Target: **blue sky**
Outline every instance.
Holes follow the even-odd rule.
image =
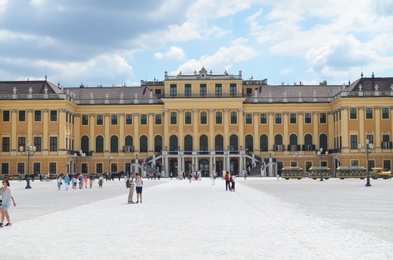
[[[292,84],[300,81],[306,84],[317,84],[325,80],[330,84],[340,84],[358,79],[362,71],[366,77],[374,72],[377,77],[393,76],[393,0],[361,0],[349,3],[337,0],[282,0],[278,1],[258,0],[166,0],[133,1],[123,0],[30,0],[0,0],[0,81],[44,79],[45,73],[53,84],[59,83],[66,87],[77,87],[81,83],[88,86],[139,85],[141,80],[163,80],[165,71],[172,75],[197,71],[203,66],[210,72],[237,74],[241,70],[244,79],[268,79],[269,84]]]

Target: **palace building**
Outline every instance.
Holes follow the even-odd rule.
[[[223,171],[229,171],[242,176],[246,170],[256,176],[274,176],[285,166],[300,166],[305,172],[313,166],[328,166],[333,174],[337,166],[348,166],[381,167],[390,171],[392,165],[393,99],[393,78],[362,77],[352,83],[340,85],[328,85],[326,81],[316,85],[305,85],[301,83],[290,85],[269,85],[267,80],[244,80],[242,74],[214,73],[203,68],[190,74],[166,75],[163,81],[142,81],[140,86],[87,87],[82,84],[78,87],[65,88],[45,80],[37,81],[0,81],[0,88],[0,162],[2,175],[37,173],[49,174],[70,173],[140,172],[144,174],[154,171],[161,172],[162,176],[200,170],[205,177],[216,171],[220,176]]]

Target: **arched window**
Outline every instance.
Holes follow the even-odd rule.
[[[218,151],[223,151],[224,147],[223,146],[223,136],[221,135],[216,135],[215,140],[215,150]]]
[[[170,144],[169,150],[172,151],[177,151],[178,149],[178,137],[174,135],[173,134],[170,138],[169,143],[170,141],[169,146]]]
[[[158,136],[155,136],[154,141],[154,148],[155,146],[154,151],[157,152],[161,152],[162,150],[162,137],[160,135],[156,135]]]
[[[260,136],[260,151],[268,151],[268,136],[264,134]]]
[[[200,138],[200,151],[208,151],[208,137],[205,135],[201,135]]]
[[[184,138],[184,151],[189,152],[191,152],[193,149],[193,139],[191,135],[186,135]]]
[[[282,135],[278,134],[275,136],[275,145],[282,145]]]
[[[310,134],[306,134],[304,138],[304,142],[305,146],[303,150],[306,151],[314,151],[315,149],[314,145],[313,144],[312,135]]]
[[[246,152],[249,151],[249,152],[253,152],[254,148],[253,150],[253,136],[251,135],[247,135],[245,138],[245,148]]]
[[[285,150],[283,148],[283,143],[282,139],[283,141],[282,135],[278,134],[277,134],[274,139],[275,140],[274,149],[276,151],[281,151]]]
[[[296,151],[298,150],[297,143],[298,143],[297,139],[297,135],[293,134],[291,134],[289,139],[290,143],[289,147],[289,151]]]
[[[140,138],[140,152],[147,152],[148,150],[148,140],[147,136],[143,135]]]
[[[231,135],[230,138],[230,150],[237,151],[238,149],[238,137],[235,135]]]
[[[82,136],[81,139],[81,148],[82,152],[87,154],[88,152],[89,154],[89,137],[87,136]]]
[[[319,138],[320,140],[319,139],[320,144],[320,148],[323,148],[324,151],[327,151],[328,150],[327,139],[327,135],[323,134],[321,134]]]
[[[101,136],[97,136],[96,139],[96,147],[95,152],[100,153],[102,153],[104,150],[104,138]]]
[[[110,151],[113,152],[118,152],[118,137],[114,135],[113,135],[110,140],[110,149],[111,147]]]
[[[129,135],[125,137],[125,146],[133,146],[133,137]]]

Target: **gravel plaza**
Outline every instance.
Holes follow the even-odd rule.
[[[123,180],[105,181],[102,189],[99,189],[96,180],[92,189],[57,190],[56,181],[31,183],[32,189],[25,189],[26,181],[11,181],[11,187],[17,206],[9,209],[12,226],[0,228],[0,237],[2,245],[1,259],[213,259],[393,259],[393,180],[371,180],[371,187],[365,187],[366,180],[354,179],[331,179],[323,181],[309,179],[289,180],[270,178],[238,178],[235,192],[225,191],[225,181],[217,178],[215,186],[209,178],[196,181],[170,179],[152,180],[144,179],[143,204],[127,204],[128,191]]]

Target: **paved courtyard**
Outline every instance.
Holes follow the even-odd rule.
[[[96,185],[91,189],[57,191],[56,182],[33,182],[31,191],[24,189],[26,182],[11,181],[11,186],[18,207],[10,207],[13,226],[0,228],[1,250],[1,259],[177,259],[393,259],[393,180],[371,180],[372,187],[365,187],[365,180],[346,180],[332,179],[324,181],[306,179],[300,180],[278,180],[274,178],[237,178],[236,192],[225,191],[224,181],[219,178],[214,186],[209,178],[190,183],[186,180],[167,179],[155,180],[145,180],[143,204],[127,204],[127,190],[123,181],[107,181],[101,190]]]

